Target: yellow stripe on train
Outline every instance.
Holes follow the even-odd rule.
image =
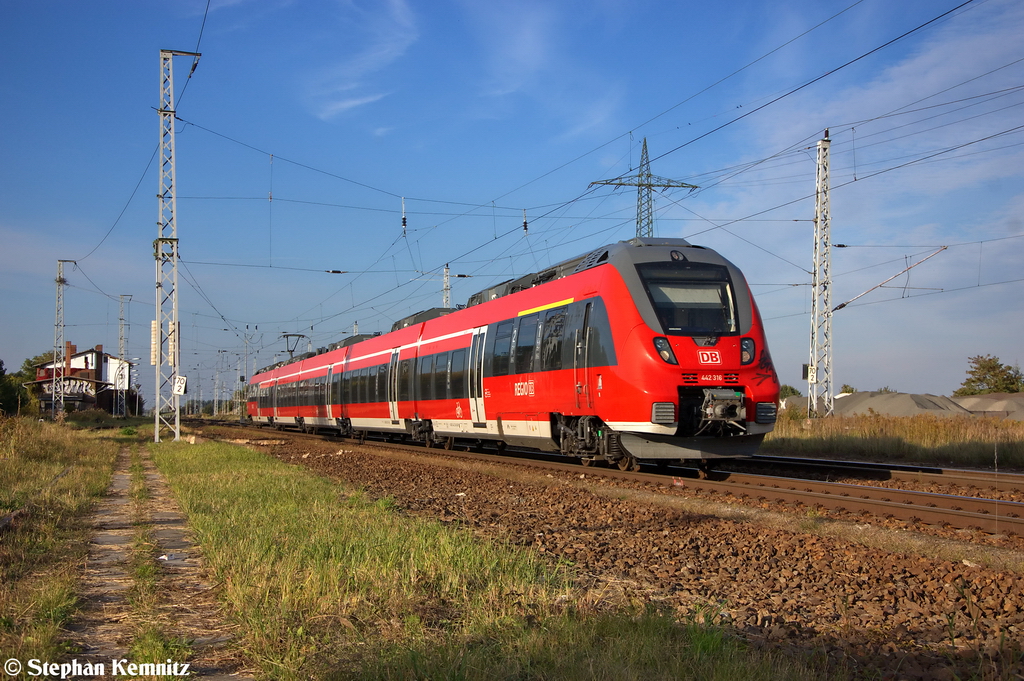
[[[574,298],[567,299],[544,305],[519,312],[517,316],[522,316],[569,304],[574,302]]]

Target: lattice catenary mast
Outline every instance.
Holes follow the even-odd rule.
[[[66,355],[64,313],[64,288],[67,282],[64,276],[64,264],[77,262],[72,260],[58,260],[56,287],[55,333],[51,380],[51,418],[56,420],[59,414],[64,412],[65,390],[66,385],[64,380],[65,366],[68,360]]]
[[[130,301],[132,296],[123,294],[119,296],[120,301],[119,320],[119,362],[115,380],[115,393],[116,397],[115,416],[122,417],[127,417],[127,410],[126,391],[129,377],[126,353],[125,314],[125,301]]]
[[[180,396],[176,391],[180,353],[177,292],[178,278],[178,243],[176,225],[175,168],[175,121],[173,67],[173,56],[190,56],[198,60],[198,53],[169,50],[161,50],[160,101],[159,109],[161,138],[161,160],[160,171],[158,236],[154,243],[156,266],[156,318],[152,327],[151,361],[155,366],[154,442],[160,442],[161,425],[171,430],[176,441],[180,439]]]
[[[636,237],[653,237],[653,188],[687,188],[691,190],[696,189],[695,185],[656,176],[651,174],[647,146],[647,139],[643,139],[640,167],[636,175],[592,182],[591,185],[631,186],[638,187],[636,230]]]
[[[834,393],[832,375],[831,323],[833,310],[831,302],[831,255],[829,189],[830,184],[829,169],[829,133],[826,128],[824,138],[817,143],[816,199],[814,229],[811,336],[810,347],[810,362],[807,373],[808,387],[808,415],[812,417],[832,416],[834,412]]]

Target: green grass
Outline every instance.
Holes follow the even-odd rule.
[[[80,566],[86,554],[89,531],[83,521],[95,501],[107,488],[118,448],[117,444],[75,434],[63,427],[22,418],[0,419],[0,517],[21,510],[20,516],[5,530],[0,532],[0,648],[6,656],[25,660],[33,658],[55,660],[66,652],[61,631],[77,610],[78,600],[76,593]]]
[[[896,417],[874,414],[862,416],[839,416],[807,420],[803,410],[789,409],[782,412],[773,432],[768,435],[761,449],[762,453],[864,459],[887,462],[919,462],[938,465],[992,469],[997,463],[1001,470],[1024,470],[1024,422],[974,417],[938,417],[930,415]]]
[[[568,568],[551,567],[533,552],[475,539],[468,530],[404,516],[387,500],[374,500],[305,471],[240,447],[211,443],[193,446],[165,442],[153,448],[155,462],[167,476],[221,587],[226,608],[246,636],[242,645],[264,675],[274,678],[437,679],[522,679],[815,678],[819,676],[749,650],[716,625],[701,621],[679,622],[669,613],[629,604],[607,605],[576,587]]]
[[[146,510],[146,504],[150,497],[140,454],[136,446],[131,454],[129,496],[132,502],[133,541],[129,559],[131,576],[133,581],[128,597],[132,610],[133,629],[130,650],[132,661],[138,663],[161,663],[169,659],[184,660],[191,658],[192,650],[188,641],[169,636],[161,624],[162,606],[173,605],[166,603],[160,591],[160,581],[161,569],[157,562],[154,549],[156,542],[154,538],[152,522]]]

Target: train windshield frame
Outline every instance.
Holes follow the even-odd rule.
[[[636,268],[664,334],[674,336],[727,336],[739,334],[739,323],[733,285],[727,268],[722,265],[683,261],[637,263]]]

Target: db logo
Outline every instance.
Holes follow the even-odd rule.
[[[702,364],[722,364],[721,356],[719,351],[707,350],[700,350],[698,353],[698,361]]]

